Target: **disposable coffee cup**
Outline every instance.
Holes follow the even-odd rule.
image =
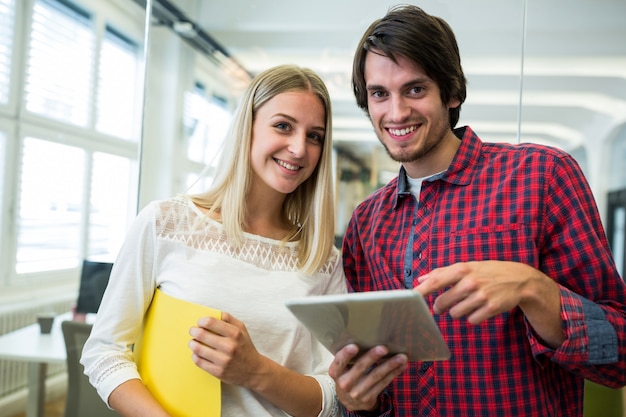
[[[40,328],[42,334],[49,334],[51,331],[54,320],[54,314],[39,314],[37,318]]]

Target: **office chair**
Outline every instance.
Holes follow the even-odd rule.
[[[83,371],[83,367],[79,362],[83,347],[91,331],[92,325],[87,323],[75,321],[65,321],[61,324],[64,337],[67,354],[68,387],[67,393],[65,413],[64,417],[120,417],[117,413],[108,408],[101,398],[98,395],[96,390],[89,382],[88,378]]]

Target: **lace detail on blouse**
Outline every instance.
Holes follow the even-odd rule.
[[[323,409],[320,415],[331,416],[341,416],[341,410],[339,406],[339,402],[336,395],[330,395],[330,405],[331,403],[330,409],[326,410]],[[324,378],[317,379],[321,383],[326,385],[329,393],[336,393],[336,386],[334,381],[329,375]],[[323,389],[323,394],[327,391]]]
[[[255,266],[265,270],[298,271],[298,242],[290,242],[283,244],[276,240],[245,233],[243,243],[238,247],[234,246],[229,242],[221,224],[211,219],[198,210],[191,201],[183,197],[176,197],[159,203],[156,213],[156,230],[157,238],[182,244],[199,251],[218,253]],[[319,272],[330,275],[338,253],[333,252],[328,261]]]
[[[136,369],[135,363],[122,353],[117,354],[103,356],[103,359],[97,362],[94,366],[95,372],[91,373],[96,376],[96,380],[92,383],[96,387],[100,386],[109,376],[115,374],[124,368]]]

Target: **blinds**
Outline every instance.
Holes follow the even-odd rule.
[[[5,132],[0,129],[0,162],[4,163],[6,156],[6,136]],[[4,171],[0,169],[0,201],[3,201],[4,197]],[[0,230],[2,227],[2,220],[0,217]]]
[[[125,158],[99,152],[95,152],[93,158],[89,212],[89,238],[87,248],[87,259],[109,262],[113,260],[123,241],[125,235],[128,222],[134,215],[134,210],[137,186],[136,175],[136,163]]]
[[[207,97],[206,89],[200,82],[196,82],[193,90],[187,91],[184,96],[183,115],[183,122],[185,129],[185,141],[187,153],[187,160],[185,164],[188,172],[185,179],[187,192],[200,193],[206,191],[213,181],[221,149],[233,115],[228,111],[225,101],[215,96]]]
[[[75,267],[79,264],[83,253],[85,258],[109,262],[113,260],[124,238],[135,200],[136,180],[136,164],[126,158],[100,152],[91,153],[87,150],[28,136],[23,143],[19,204],[16,270],[18,274]]]
[[[140,61],[140,47],[109,25],[67,0],[34,0],[31,27],[26,55],[24,107],[36,122],[23,127],[27,135],[20,141],[19,180],[17,185],[16,246],[15,270],[17,275],[71,268],[80,265],[83,258],[112,262],[126,233],[128,223],[135,215],[137,180],[137,161],[128,155],[128,141],[136,140],[141,122],[138,84]],[[56,121],[43,129],[37,127],[40,117]],[[103,134],[113,137],[103,146],[100,142]]]
[[[94,127],[96,131],[127,140],[135,140],[138,132],[139,96],[137,88],[139,73],[139,47],[110,26],[105,27],[98,54],[94,24],[90,14],[62,0],[37,0],[34,7],[28,59],[26,85],[26,109],[33,113],[82,127]],[[99,62],[97,73],[97,95],[94,81],[96,56]]]
[[[28,60],[26,72],[26,109],[31,112],[76,125],[86,127],[90,124],[92,95],[95,36],[90,15],[65,1],[57,0],[37,0],[34,5]]]
[[[136,89],[139,66],[138,60],[139,50],[137,45],[120,34],[111,27],[107,26],[101,48],[98,85],[97,116],[96,127],[98,131],[128,140],[135,137],[138,106]]]
[[[224,101],[216,97],[207,98],[204,87],[200,83],[196,83],[194,90],[185,93],[183,118],[187,139],[187,158],[193,161],[215,166],[217,157],[231,121],[231,114],[226,108]]]
[[[0,104],[7,104],[9,99],[9,91],[11,71],[11,56],[13,43],[13,39],[15,11],[15,5],[14,0],[0,0]]]
[[[20,188],[19,214],[17,220],[18,240],[16,266],[17,274],[74,267],[77,263],[81,239],[81,227],[85,177],[85,154],[82,149],[33,138],[25,138],[23,146]]]

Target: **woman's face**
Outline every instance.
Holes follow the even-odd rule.
[[[257,110],[252,129],[251,160],[253,174],[253,187],[264,187],[282,194],[289,194],[310,177],[318,163],[324,146],[326,113],[322,102],[313,92],[301,90],[282,93],[268,101]]]

